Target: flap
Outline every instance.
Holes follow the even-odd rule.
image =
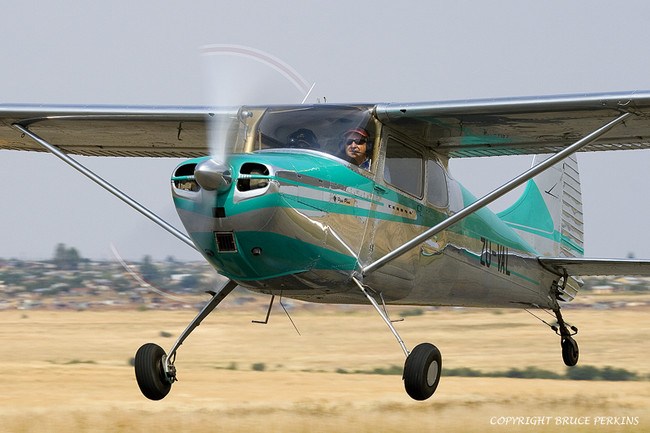
[[[650,148],[650,91],[638,92],[518,98],[488,99],[407,104],[381,104],[375,109],[381,122],[407,135],[421,139],[431,148],[450,157],[466,157],[556,153],[604,125],[626,111],[637,114],[580,151],[639,149]]]

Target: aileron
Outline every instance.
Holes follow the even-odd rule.
[[[208,155],[206,128],[209,112],[207,108],[156,107],[148,108],[115,107],[29,106],[0,105],[0,148],[12,150],[45,151],[40,147],[11,126],[17,123],[28,128],[66,153],[87,156],[150,157],[169,157],[184,158]]]

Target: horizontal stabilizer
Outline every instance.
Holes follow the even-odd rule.
[[[537,259],[544,267],[561,275],[565,273],[572,276],[612,275],[629,276],[650,276],[650,260],[624,259],[605,259],[561,257],[541,257]]]

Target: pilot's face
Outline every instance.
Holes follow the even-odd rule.
[[[367,158],[367,138],[357,133],[351,133],[345,137],[345,151],[346,155],[350,158],[352,163],[359,165],[364,162]]]

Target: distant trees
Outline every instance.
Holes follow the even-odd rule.
[[[52,262],[58,270],[74,270],[78,269],[79,263],[83,260],[80,255],[76,248],[73,247],[67,248],[65,244],[60,243],[56,246]]]
[[[149,282],[154,284],[158,284],[161,282],[162,276],[160,271],[156,265],[152,263],[152,259],[150,255],[144,255],[142,263],[139,268],[140,273],[145,280]]]

